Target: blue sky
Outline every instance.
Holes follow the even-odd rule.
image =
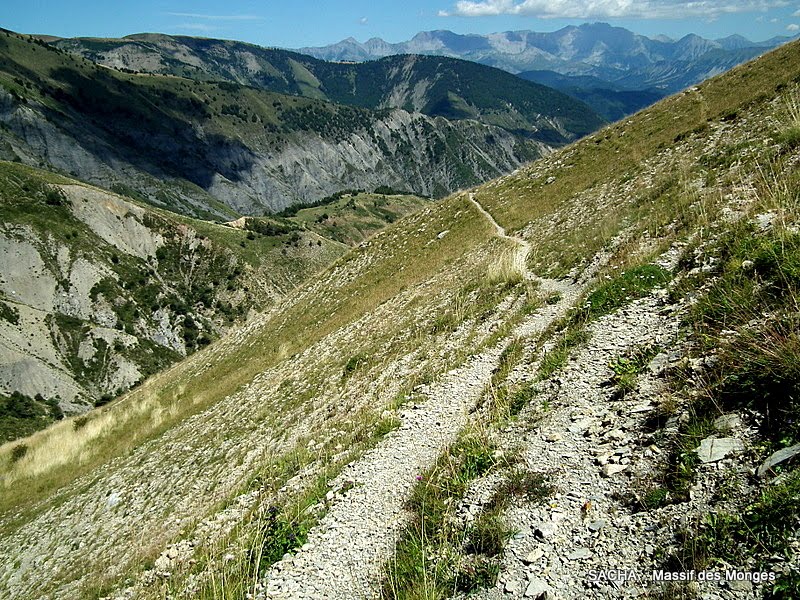
[[[78,0],[1,0],[0,5],[0,26],[24,33],[45,33],[67,37],[76,36],[118,37],[137,32],[155,32],[235,39],[267,46],[292,47],[329,44],[351,36],[361,41],[377,36],[392,42],[405,40],[424,30],[447,29],[460,33],[482,33],[524,29],[551,31],[570,24],[603,21],[651,36],[663,33],[677,38],[689,33],[715,38],[737,33],[756,41],[779,35],[794,35],[800,31],[800,0],[422,0],[384,1],[380,0],[276,1],[241,0],[169,1],[143,0],[127,2]]]

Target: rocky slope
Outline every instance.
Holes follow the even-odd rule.
[[[172,77],[128,74],[107,69],[28,38],[2,31],[0,48],[3,58],[0,74],[0,158],[36,165],[43,164],[104,187],[135,194],[151,203],[190,215],[230,218],[245,214],[264,214],[297,203],[310,203],[345,188],[373,189],[382,184],[436,197],[466,185],[472,185],[512,169],[548,150],[548,145],[472,119],[450,120],[397,109],[374,111],[262,91],[225,82],[205,83]],[[543,129],[571,137],[554,117]]]
[[[78,38],[58,41],[55,46],[109,67],[147,73],[170,74],[201,80],[225,81],[277,92],[307,97],[371,109],[401,109],[434,117],[441,116],[452,120],[473,119],[550,144],[559,145],[595,130],[603,122],[582,104],[547,87],[523,82],[503,71],[466,61],[430,56],[395,56],[367,63],[327,62],[285,50],[264,48],[240,42],[210,39],[149,34],[138,34],[115,40]]]
[[[286,297],[271,313],[258,317],[97,412],[80,427],[69,420],[1,450],[0,592],[11,598],[132,597],[446,598],[474,592],[484,598],[625,597],[791,598],[800,593],[797,558],[800,507],[797,300],[800,295],[798,213],[800,126],[800,45],[793,43],[661,103],[506,176],[432,204],[374,236]],[[652,571],[750,575],[718,582],[653,580]],[[599,569],[632,569],[640,579],[620,584],[590,575]]]
[[[0,235],[0,294],[3,318],[0,322],[0,387],[4,403],[2,427],[3,441],[29,433],[55,418],[82,413],[141,383],[145,378],[211,342],[235,322],[243,320],[251,310],[264,311],[306,277],[343,252],[345,247],[305,230],[291,222],[271,223],[270,235],[177,218],[115,194],[39,170],[2,162],[0,166],[0,212],[4,219]],[[14,395],[20,395],[15,407],[9,407]]]

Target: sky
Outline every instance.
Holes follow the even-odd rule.
[[[800,0],[400,0],[304,0],[282,1],[258,0],[139,0],[135,2],[84,0],[0,0],[0,27],[23,33],[37,33],[61,36],[121,37],[132,33],[151,32],[233,39],[268,46],[291,48],[325,45],[351,37],[363,42],[372,37],[379,37],[390,42],[406,41],[420,31],[445,29],[460,33],[487,33],[514,30],[554,31],[568,25],[602,21],[649,36],[664,34],[676,39],[691,32],[712,39],[738,33],[754,41],[800,33]]]

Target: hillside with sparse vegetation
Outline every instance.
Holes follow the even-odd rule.
[[[435,111],[424,114],[416,105],[339,104],[317,96],[287,95],[288,90],[271,91],[224,80],[197,80],[166,74],[150,74],[110,69],[31,37],[0,30],[0,159],[46,168],[132,196],[163,208],[198,218],[232,220],[241,215],[258,216],[275,213],[293,204],[310,204],[344,189],[369,189],[384,185],[436,198],[506,173],[549,150],[600,126],[602,121],[574,100],[554,91],[520,81],[514,97],[528,115],[496,114],[497,97],[485,109],[486,119],[471,113],[452,118]],[[543,92],[557,95],[548,109],[537,98]],[[563,120],[557,112],[568,111]]]
[[[285,219],[252,225],[242,230],[182,217],[70,179],[13,163],[0,162],[0,213],[4,216],[0,237],[2,272],[0,279],[1,398],[0,433],[4,442],[28,434],[68,415],[75,415],[104,404],[180,359],[211,343],[235,324],[243,322],[251,311],[265,311],[306,277],[327,265],[344,251],[344,246]]]
[[[129,71],[175,75],[197,80],[235,83],[272,91],[370,109],[402,109],[431,116],[458,120],[475,119],[550,145],[560,145],[597,129],[604,122],[588,106],[550,87],[525,81],[506,72],[473,62],[451,58],[414,55],[393,56],[363,63],[326,61],[282,49],[266,48],[234,41],[155,34],[138,34],[119,39],[76,38],[55,41],[54,45],[108,67]]]
[[[625,119],[515,171],[400,216],[403,196],[349,193],[276,220],[245,222],[224,232],[238,236],[287,222],[354,246],[261,313],[98,409],[0,447],[0,593],[8,598],[437,598],[602,598],[636,594],[657,598],[794,598],[800,596],[800,464],[797,300],[800,293],[800,43],[791,43]],[[401,218],[360,242],[360,223],[388,210]],[[720,581],[673,581],[669,573],[719,572]],[[616,568],[639,575],[628,581],[592,578],[591,573]],[[4,321],[16,317],[5,296]]]

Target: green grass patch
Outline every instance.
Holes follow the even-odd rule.
[[[511,416],[517,416],[523,409],[527,405],[536,397],[537,393],[535,386],[529,383],[520,386],[511,393],[508,398],[508,409]]]
[[[564,329],[556,332],[553,336],[553,346],[542,357],[537,372],[537,379],[541,381],[550,377],[566,365],[573,350],[588,340],[589,336],[588,332],[580,325],[571,324]]]
[[[794,554],[792,545],[800,526],[800,474],[794,472],[782,483],[765,488],[738,515],[722,512],[708,513],[681,532],[677,550],[666,558],[666,567],[672,570],[706,569],[722,564],[744,566],[755,557],[755,565],[758,570],[769,570],[772,565],[782,563],[781,558],[789,559]],[[799,589],[797,577],[780,577],[775,584],[767,586],[767,597],[794,598]],[[788,595],[780,595],[781,592],[792,592]]]
[[[609,365],[613,372],[611,382],[615,387],[617,395],[621,397],[626,395],[636,389],[638,377],[645,369],[652,359],[661,350],[655,346],[637,348],[630,352],[614,359]]]
[[[707,254],[718,257],[719,266],[717,275],[693,307],[686,321],[703,353],[714,352],[717,358],[705,374],[706,404],[724,410],[748,408],[763,414],[762,431],[774,444],[787,445],[800,441],[800,321],[797,315],[797,300],[800,296],[800,234],[779,230],[758,234],[750,224],[742,224],[724,236]]]
[[[645,494],[645,508],[654,508],[669,503],[678,503],[687,501],[689,497],[689,492],[696,479],[696,472],[699,461],[696,451],[702,440],[714,432],[712,418],[697,416],[693,414],[686,425],[682,426],[677,438],[669,452],[665,469],[659,484]]]
[[[612,312],[632,300],[644,297],[649,294],[652,289],[667,284],[672,278],[671,273],[658,265],[646,264],[624,271],[618,276],[602,284],[589,295],[585,304],[586,316],[590,320]]]
[[[492,370],[491,385],[496,387],[505,381],[513,369],[520,361],[522,357],[524,348],[522,340],[518,339],[514,339],[504,348],[501,354],[497,366]]]
[[[513,498],[524,498],[530,502],[541,502],[552,493],[552,488],[546,484],[544,475],[529,473],[517,467],[507,472],[490,501],[470,523],[456,518],[455,509],[472,481],[496,469],[509,467],[508,459],[498,459],[493,445],[480,432],[469,432],[462,435],[454,445],[441,456],[434,467],[419,477],[408,505],[413,516],[396,547],[395,556],[384,566],[385,580],[382,597],[391,599],[448,598],[455,593],[467,593],[494,585],[499,573],[499,561],[507,541],[513,533],[501,515]]]

